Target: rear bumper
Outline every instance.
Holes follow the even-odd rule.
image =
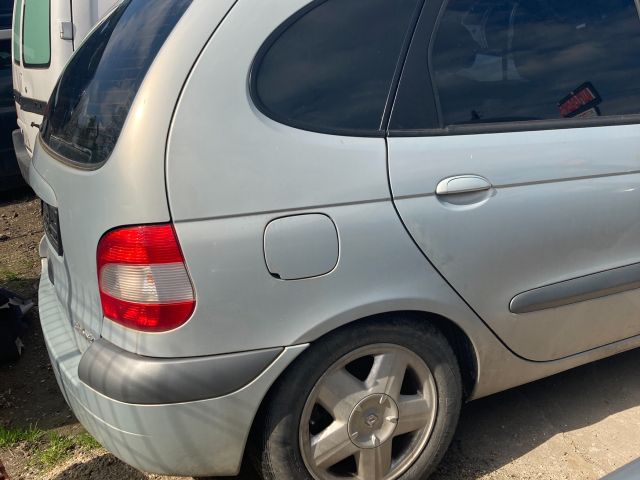
[[[58,383],[68,403],[83,426],[102,444],[123,461],[141,470],[161,474],[195,476],[235,475],[239,471],[246,442],[255,414],[268,389],[279,375],[307,346],[286,347],[255,380],[232,393],[216,398],[180,403],[149,405],[127,403],[109,397],[91,388],[80,379],[78,372],[83,356],[76,346],[73,329],[62,309],[52,286],[48,279],[46,261],[44,261],[39,291],[39,307],[42,326],[47,347]]]
[[[155,405],[181,403],[225,396],[242,388],[256,378],[283,352],[284,348],[278,348],[204,357],[160,359],[140,356],[126,351],[102,339],[93,342],[82,356],[78,368],[78,374],[81,382],[107,397],[120,402],[143,405]]]
[[[29,179],[29,171],[31,163],[31,157],[24,143],[24,139],[22,131],[19,129],[15,129],[12,133],[13,144],[15,153],[20,171],[25,181],[28,183]]]

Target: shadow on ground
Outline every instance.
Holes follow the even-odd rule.
[[[109,454],[105,454],[84,462],[74,463],[52,478],[52,480],[148,480],[149,476],[141,473],[119,461]]]
[[[41,429],[47,430],[76,424],[77,421],[67,406],[60,392],[52,370],[44,342],[37,312],[35,308],[26,317],[29,324],[28,332],[23,339],[25,346],[22,358],[15,364],[0,365],[0,425],[7,427],[25,429],[35,426]],[[20,290],[15,283],[10,282],[6,286],[15,291]],[[37,284],[37,279],[23,280],[29,284]]]
[[[0,207],[13,203],[17,203],[22,202],[35,198],[35,194],[31,188],[25,185],[6,191],[0,191]]]
[[[50,477],[49,480],[145,480],[166,479],[177,480],[181,477],[160,477],[156,475],[144,474],[121,462],[109,454],[104,454],[86,461],[80,461],[72,464]],[[218,477],[210,480],[224,480],[257,479],[256,475],[248,476],[246,474],[241,477]]]
[[[440,480],[472,480],[490,473],[529,453],[556,435],[585,428],[640,405],[640,376],[637,369],[640,364],[640,350],[634,350],[474,402],[469,403],[463,410],[457,434],[452,445],[433,479]],[[596,449],[605,450],[607,437],[618,437],[609,444],[615,449],[636,449],[637,445],[625,444],[622,418],[595,434]],[[640,456],[640,450],[627,452],[631,456]],[[573,452],[554,452],[558,457]],[[606,432],[613,427],[618,432]],[[635,424],[640,423],[640,419],[635,418]]]

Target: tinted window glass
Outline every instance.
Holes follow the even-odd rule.
[[[8,39],[4,40],[0,40],[0,107],[8,107],[12,110],[15,105],[13,95],[12,76],[11,67],[12,69],[11,52],[11,40]],[[15,124],[15,116],[12,123]],[[3,110],[0,115],[5,112]],[[15,112],[11,112],[10,115],[14,113]]]
[[[190,4],[192,0],[154,0],[152,9],[147,0],[125,0],[84,42],[66,67],[49,101],[49,111],[44,121],[42,137],[49,147],[67,159],[83,164],[102,164],[113,150],[138,89],[157,53],[176,24]]]
[[[263,111],[278,121],[306,128],[333,131],[349,130],[366,131],[379,131],[387,98],[405,38],[418,0],[331,0],[320,3],[279,31],[265,44],[266,52],[258,61],[254,87],[254,98]]]
[[[22,46],[23,54],[23,62],[25,67],[45,67],[49,65],[51,52],[50,47],[50,0],[29,0],[25,5],[24,10],[23,33],[23,42]]]
[[[444,125],[494,122],[591,117],[640,113],[640,86],[635,80],[640,74],[640,18],[633,0],[450,0],[436,33],[431,62]]]
[[[11,41],[9,38],[0,40],[0,159],[8,169],[2,174],[7,175],[13,173],[18,174],[18,170],[13,147],[12,133],[17,126],[16,121],[15,101],[13,96],[12,73],[11,46]]]
[[[16,0],[14,7],[13,32],[13,51],[14,59],[15,63],[20,63],[21,55],[21,39],[20,32],[21,34],[22,13],[22,0]]]
[[[12,23],[13,1],[11,0],[0,0],[0,30],[12,29]]]

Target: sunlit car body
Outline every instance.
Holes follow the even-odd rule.
[[[35,148],[30,183],[43,201],[47,235],[41,246],[43,265],[39,302],[43,330],[60,387],[78,418],[97,439],[124,461],[147,471],[196,476],[237,474],[246,450],[265,479],[419,479],[432,472],[452,438],[462,400],[472,400],[640,345],[640,221],[639,105],[633,80],[640,69],[640,21],[634,0],[608,2],[455,0],[439,2],[373,0],[281,0],[161,0],[148,10],[142,0],[129,0],[98,26],[70,61],[53,94]]]

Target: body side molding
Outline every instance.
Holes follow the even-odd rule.
[[[640,263],[633,264],[572,279],[544,286],[518,294],[511,300],[509,308],[512,313],[521,314],[568,305],[611,295],[635,289],[640,288]]]

